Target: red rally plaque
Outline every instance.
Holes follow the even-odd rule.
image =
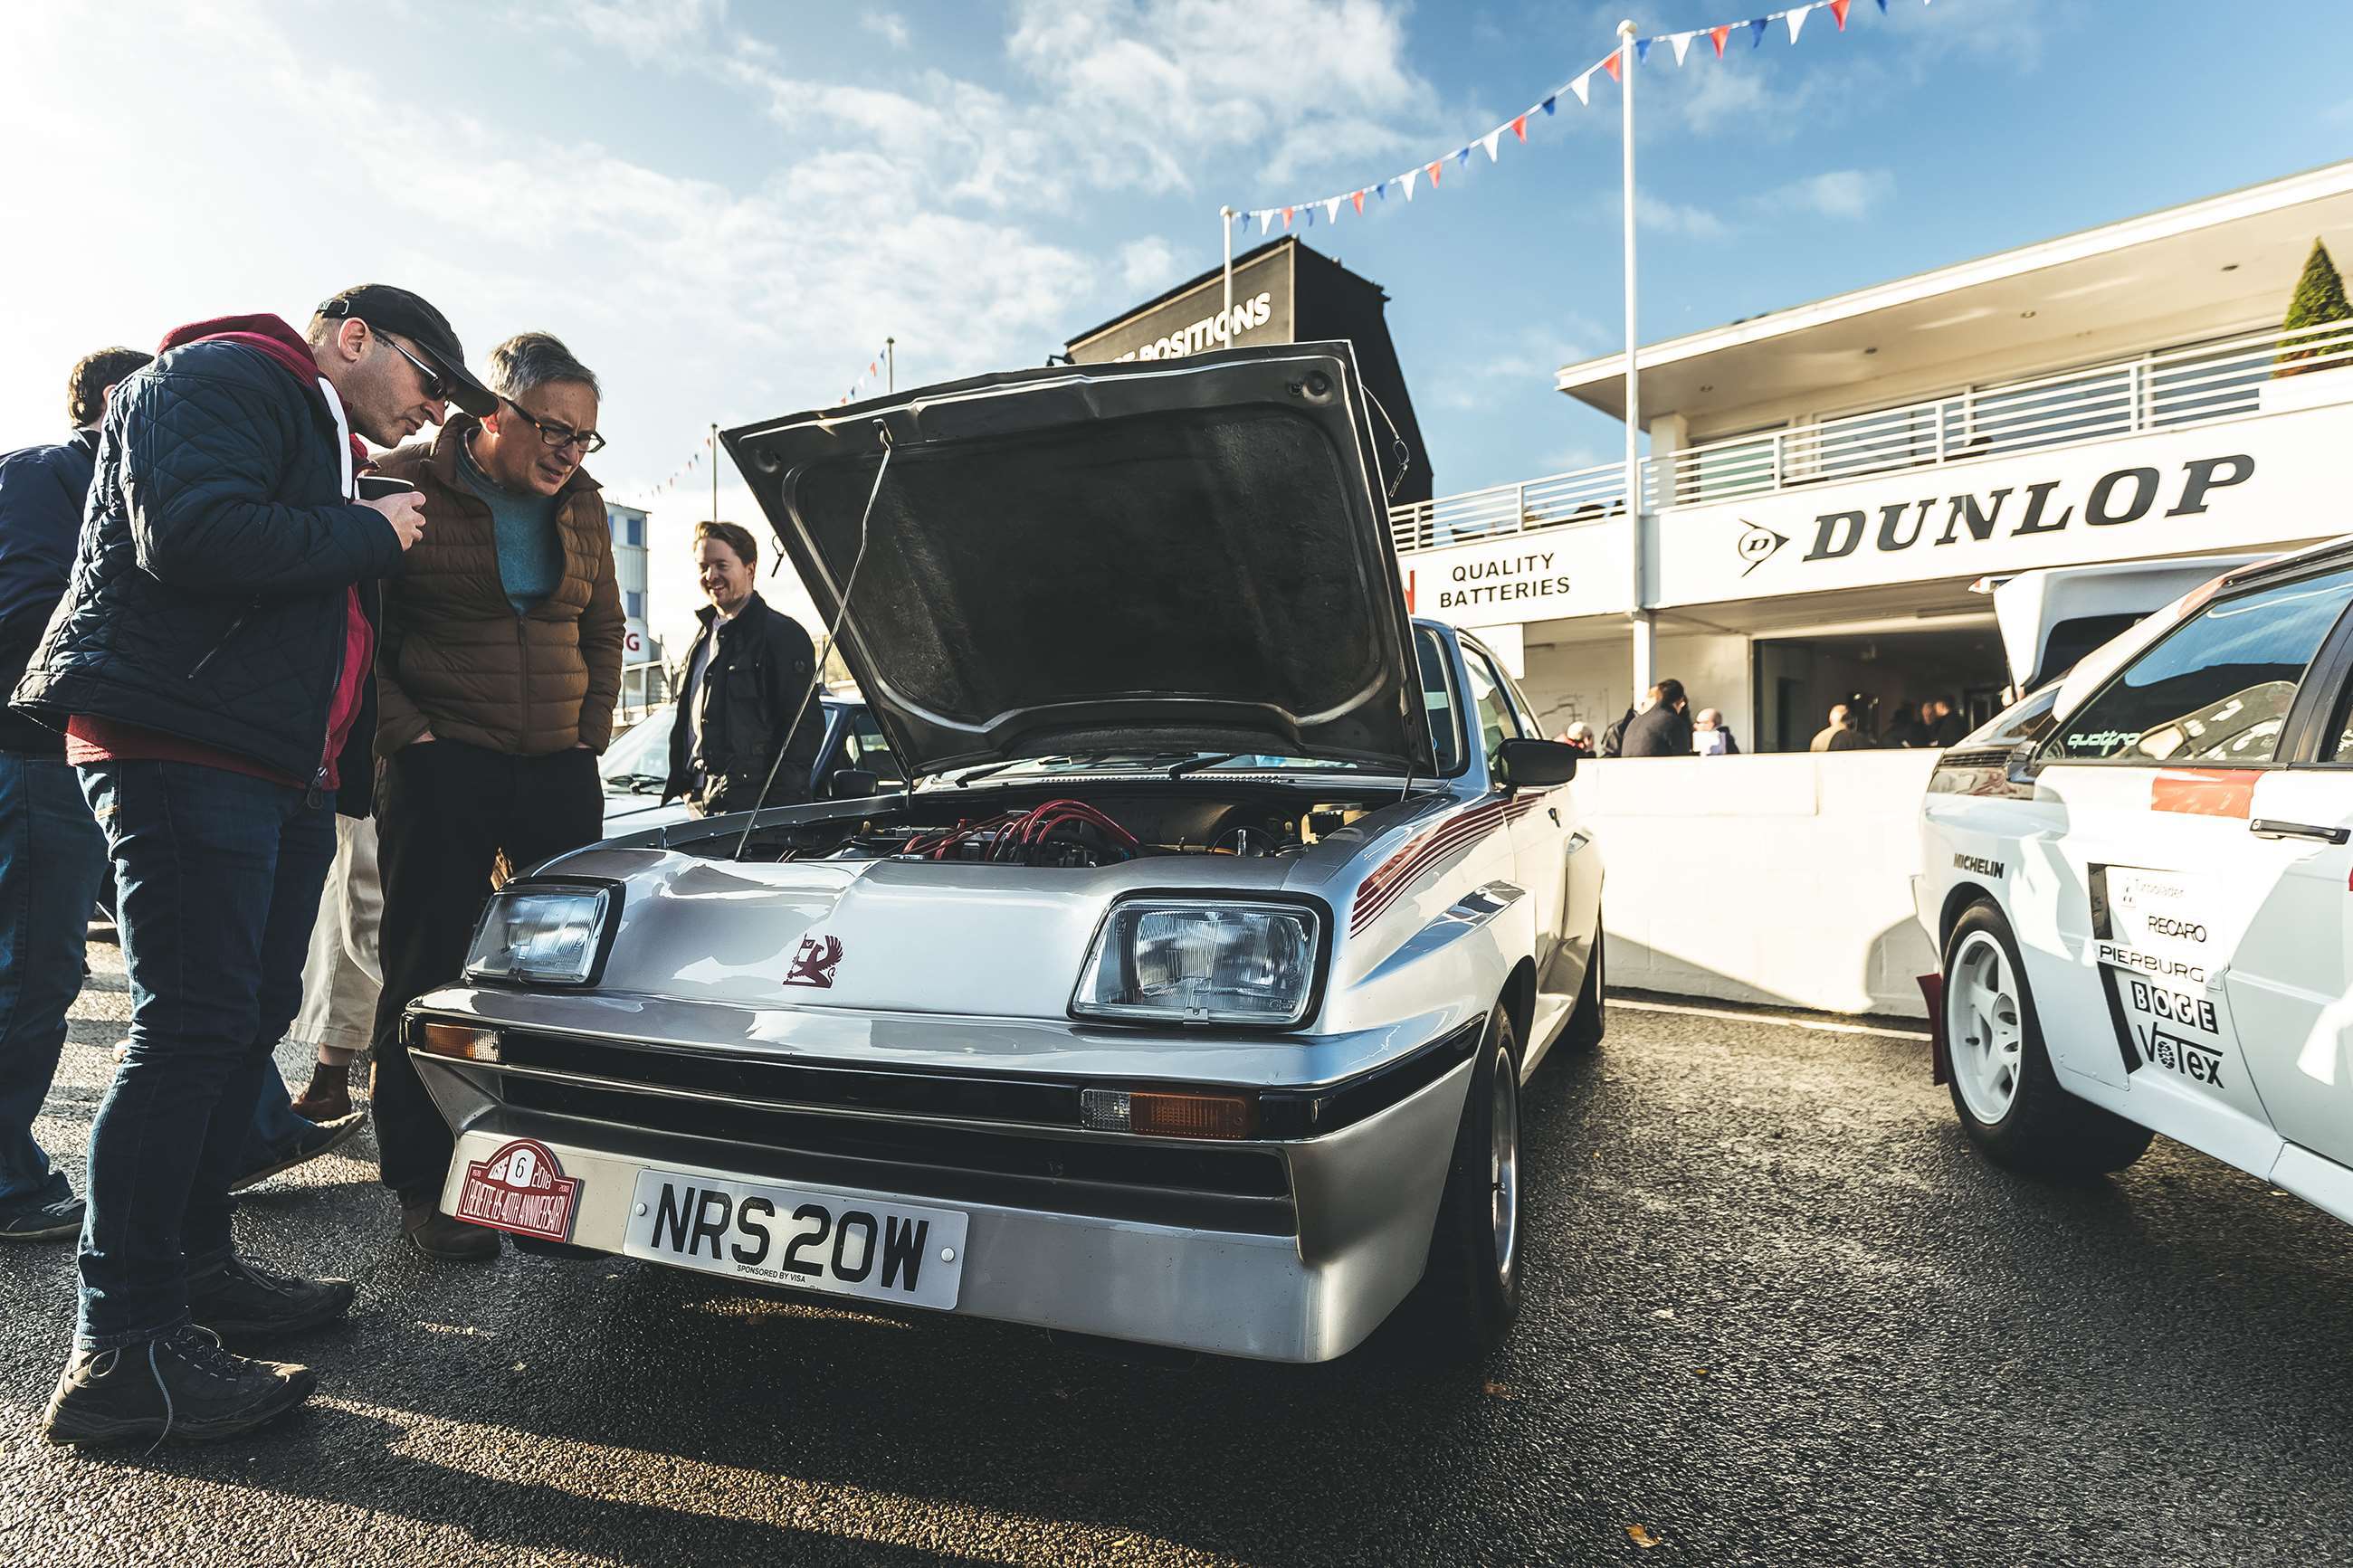
[[[470,1163],[456,1209],[456,1217],[468,1222],[516,1234],[568,1242],[575,1214],[578,1179],[565,1176],[553,1152],[536,1141],[524,1139],[509,1142],[486,1160]]]

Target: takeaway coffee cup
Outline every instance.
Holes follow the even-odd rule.
[[[362,475],[357,478],[355,484],[358,499],[364,500],[380,499],[398,494],[417,492],[418,487],[411,482],[374,475]]]

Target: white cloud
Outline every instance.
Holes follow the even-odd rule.
[[[1873,207],[1894,193],[1896,180],[1889,171],[1844,169],[1823,172],[1784,185],[1763,199],[1763,205],[1785,210],[1795,210],[1837,220],[1857,220],[1866,216]]]
[[[1466,411],[1494,407],[1499,398],[1525,397],[1550,389],[1561,365],[1584,361],[1608,350],[1611,335],[1597,320],[1573,312],[1554,328],[1466,342],[1440,371],[1422,401],[1436,408]]]
[[[1699,206],[1677,203],[1638,192],[1636,209],[1638,222],[1643,229],[1702,239],[1718,239],[1730,233],[1730,227],[1718,215]],[[1622,212],[1621,198],[1610,198],[1607,205],[1613,215]]]
[[[1118,252],[1123,284],[1129,294],[1141,298],[1156,294],[1176,280],[1180,273],[1180,264],[1175,247],[1164,238],[1155,236],[1125,243]]]
[[[860,15],[860,21],[861,26],[881,37],[893,48],[905,49],[911,42],[910,31],[903,18],[894,13],[868,10]]]

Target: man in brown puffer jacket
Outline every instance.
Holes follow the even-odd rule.
[[[375,1028],[375,1110],[383,1180],[401,1199],[403,1232],[429,1256],[478,1260],[498,1256],[497,1234],[438,1213],[453,1141],[397,1041],[402,1010],[418,994],[457,977],[499,855],[519,870],[600,837],[603,801],[596,758],[608,743],[619,689],[625,626],[601,491],[579,463],[599,447],[597,381],[554,336],[528,332],[499,345],[489,357],[498,409],[480,420],[453,416],[432,443],[400,447],[375,472],[418,486],[429,528],[399,577],[385,581],[376,746],[384,774],[377,804],[383,903],[380,949],[384,984]]]

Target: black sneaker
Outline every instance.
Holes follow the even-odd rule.
[[[352,1280],[332,1278],[313,1280],[261,1268],[232,1254],[218,1266],[188,1279],[188,1296],[191,1319],[227,1340],[300,1331],[332,1322],[347,1313],[356,1292]]]
[[[84,1201],[77,1197],[67,1198],[0,1215],[0,1241],[40,1241],[64,1239],[78,1236],[83,1224]]]
[[[242,1358],[222,1349],[216,1334],[185,1323],[162,1337],[123,1348],[95,1352],[74,1352],[40,1422],[44,1437],[56,1444],[114,1442],[141,1439],[209,1440],[231,1436],[260,1426],[304,1401],[316,1386],[316,1373],[302,1366]]]
[[[366,1123],[365,1110],[353,1110],[332,1121],[314,1124],[288,1145],[273,1152],[259,1168],[241,1176],[231,1184],[230,1192],[242,1192],[276,1174],[329,1152],[354,1136]]]

